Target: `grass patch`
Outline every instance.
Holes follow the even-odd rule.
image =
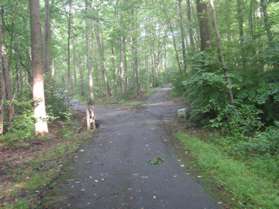
[[[243,162],[232,158],[222,151],[216,145],[205,142],[196,137],[190,136],[183,133],[178,133],[176,136],[179,141],[184,145],[186,150],[190,151],[195,163],[201,170],[214,179],[218,185],[225,189],[225,191],[231,194],[235,200],[236,204],[235,208],[244,209],[279,209],[279,189],[270,180],[259,175],[250,167]]]

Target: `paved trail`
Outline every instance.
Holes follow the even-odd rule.
[[[178,105],[170,100],[168,96],[170,91],[170,88],[159,88],[147,100],[144,108],[136,110],[131,110],[119,107],[102,107],[97,108],[97,114],[102,124],[97,134],[93,139],[91,143],[83,147],[76,157],[74,162],[66,168],[67,178],[60,182],[54,190],[48,195],[55,198],[55,203],[48,202],[44,208],[53,209],[65,208],[80,209],[217,209],[215,201],[204,191],[202,187],[189,176],[186,175],[185,168],[181,168],[181,164],[177,160],[174,149],[170,142],[170,137],[162,124],[164,120],[170,120],[174,119]],[[158,159],[158,166],[149,162],[153,159]],[[159,162],[162,158],[163,162]]]

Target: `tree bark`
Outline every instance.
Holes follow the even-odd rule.
[[[182,1],[183,0],[177,0],[178,8],[179,20],[179,24],[181,36],[182,55],[183,65],[183,71],[186,72],[187,68],[187,58],[186,51],[185,36],[185,32],[183,24],[182,5],[181,7]]]
[[[5,38],[4,23],[4,10],[5,9],[1,8],[1,12],[0,29],[0,60],[1,58],[3,76],[5,87],[4,85],[5,94],[8,104],[8,125],[10,128],[12,124],[12,120],[14,116],[13,94],[12,91],[12,84],[10,72],[10,68],[8,58],[7,50],[4,43]]]
[[[92,58],[93,54],[92,45],[92,26],[93,26],[90,18],[89,17],[89,9],[91,9],[91,0],[85,0],[86,16],[87,14],[86,21],[86,65],[88,73],[88,103],[86,113],[87,129],[90,130],[95,130],[96,128],[95,108],[94,99],[94,88],[93,69],[93,63]]]
[[[189,31],[190,45],[192,50],[196,49],[195,48],[194,37],[193,32],[193,28],[192,13],[191,1],[189,0],[187,0],[187,17],[189,25]]]
[[[79,61],[78,65],[79,71],[79,80],[80,90],[80,94],[81,96],[85,96],[84,83],[84,75],[83,66]],[[79,60],[82,60],[82,58],[83,57],[79,56]],[[87,58],[86,59],[87,61]]]
[[[2,61],[0,58],[0,134],[1,136],[4,132],[4,108],[5,92],[5,85],[3,77],[3,68]],[[0,34],[0,40],[1,38],[1,32]]]
[[[67,31],[68,35],[67,40],[67,74],[68,86],[71,92],[72,92],[73,88],[71,72],[71,48],[72,30],[72,0],[69,0],[68,5],[69,3],[68,20],[68,27]]]
[[[243,6],[244,8],[243,0],[237,0],[237,17],[239,29],[239,38],[241,46],[243,46],[244,38],[244,32],[243,25],[244,21],[243,12]]]
[[[107,74],[105,64],[105,59],[103,42],[101,37],[101,33],[100,28],[99,21],[98,18],[96,22],[95,20],[95,28],[94,26],[95,31],[95,35],[98,48],[100,60],[101,69],[102,73],[103,83],[106,90],[106,95],[107,97],[111,97],[112,96],[109,82],[107,76]]]
[[[48,133],[48,129],[47,120],[45,100],[44,89],[43,65],[42,58],[42,38],[40,18],[40,7],[39,0],[29,0],[30,9],[31,25],[31,41],[32,61],[33,83],[33,97],[34,107],[35,129],[35,135],[44,135]]]
[[[226,83],[227,86],[230,103],[232,103],[234,102],[234,98],[232,90],[231,83],[230,79],[228,75],[228,70],[226,65],[222,48],[221,37],[220,32],[218,28],[217,21],[216,13],[215,9],[214,0],[210,0],[210,4],[211,12],[212,17],[213,27],[215,31],[216,37],[216,43],[218,58],[222,66],[224,74],[224,79]]]
[[[175,34],[172,23],[170,22],[169,21],[169,26],[171,33],[173,45],[175,51],[175,55],[177,63],[178,68],[180,73],[182,74],[183,71],[182,70],[181,63],[178,50],[177,43],[175,38]]]
[[[136,95],[139,95],[140,91],[139,73],[138,58],[138,40],[137,42],[138,37],[137,30],[138,30],[137,19],[137,14],[133,9],[132,13],[133,19],[134,17],[133,24],[134,22],[133,27],[132,41],[132,45],[133,63],[133,70],[135,77],[136,91]]]
[[[243,26],[244,22],[244,16],[243,12],[244,6],[243,0],[237,0],[237,16],[239,17],[237,17],[239,29],[239,40],[241,53],[241,57],[243,68],[245,68],[245,60],[244,43],[244,30]]]
[[[4,104],[2,93],[0,96],[0,134],[1,136],[4,132],[4,117],[3,106],[3,102]]]
[[[117,89],[117,84],[115,87],[115,81],[117,81],[117,72],[116,61],[116,57],[115,52],[114,43],[111,43],[111,60],[112,68],[111,66],[113,73],[113,82],[114,80],[113,84],[115,88],[113,89]],[[116,92],[115,90],[114,92]]]
[[[93,25],[89,17],[87,17],[86,20],[86,64],[88,75],[88,79],[89,103],[92,104],[93,104],[94,98],[94,87],[93,70],[93,63],[92,58],[93,54],[92,45],[92,27]],[[86,14],[89,15],[89,10],[91,7],[91,5],[88,0],[86,0]]]
[[[44,66],[45,72],[50,72],[51,60],[51,53],[50,55],[51,49],[50,49],[51,47],[50,43],[51,41],[51,31],[50,14],[50,5],[49,0],[45,0],[45,19],[44,40]]]
[[[122,95],[125,95],[127,92],[128,83],[127,82],[127,63],[126,46],[126,38],[122,36],[120,42],[120,55],[119,72],[119,78],[121,90]]]
[[[250,0],[249,11],[249,25],[250,35],[253,41],[255,38],[255,32],[254,34],[255,28],[255,23],[254,25],[255,19],[255,0]]]
[[[268,40],[268,43],[271,47],[273,39],[273,35],[271,29],[271,27],[268,14],[267,11],[267,0],[260,0],[261,10],[263,15],[264,25],[264,29],[265,29]]]
[[[209,24],[209,5],[208,1],[198,0],[196,0],[197,7],[197,11],[199,23],[200,35],[200,42],[201,40],[200,47],[201,51],[203,51],[211,47],[211,36]]]

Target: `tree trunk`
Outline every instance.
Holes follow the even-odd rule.
[[[95,28],[94,26],[95,32],[96,40],[98,48],[100,60],[101,69],[103,81],[104,86],[106,90],[106,96],[108,97],[112,96],[109,82],[107,76],[107,74],[105,64],[104,46],[103,43],[101,36],[100,25],[99,26],[99,21],[98,19],[95,23]]]
[[[255,23],[254,25],[255,19],[255,0],[250,0],[249,11],[249,25],[250,35],[253,41],[255,38],[255,32],[254,34],[255,28]]]
[[[87,129],[90,130],[95,130],[96,128],[95,108],[94,105],[94,89],[93,70],[93,63],[92,58],[93,54],[92,45],[92,31],[91,31],[93,24],[92,26],[91,18],[90,20],[88,16],[86,19],[86,64],[88,72],[88,104],[86,113]],[[89,9],[91,9],[91,1],[85,0],[86,12],[87,17],[89,14]]]
[[[138,58],[138,34],[137,30],[138,30],[137,18],[137,14],[133,9],[132,11],[132,15],[134,19],[133,22],[134,23],[133,26],[132,42],[132,46],[133,64],[133,71],[135,76],[136,94],[137,95],[139,95],[140,91],[139,73]]]
[[[45,0],[45,26],[44,33],[45,31],[44,42],[44,66],[45,72],[50,72],[51,61],[51,57],[50,53],[51,49],[50,48],[51,36],[51,32],[50,15],[50,7],[49,0]]]
[[[186,52],[185,37],[185,33],[183,23],[182,6],[181,7],[182,1],[183,0],[177,0],[178,7],[179,21],[180,30],[181,36],[182,55],[183,59],[182,58],[183,62],[183,71],[186,72],[187,68],[187,61]]]
[[[227,67],[225,63],[224,56],[222,48],[220,31],[219,31],[217,23],[217,19],[215,10],[214,1],[215,0],[210,0],[211,16],[212,14],[213,29],[215,30],[216,38],[216,43],[218,58],[222,66],[224,74],[224,79],[227,85],[229,98],[230,99],[230,103],[232,103],[234,102],[234,98],[232,90],[231,83],[230,79],[228,75],[228,71]]]
[[[43,67],[42,56],[42,37],[40,19],[40,7],[39,0],[29,0],[30,9],[31,25],[31,39],[32,61],[33,83],[33,97],[34,107],[35,129],[35,135],[44,135],[48,133],[47,119],[45,102],[44,87]]]
[[[199,23],[200,35],[200,41],[201,41],[200,45],[201,51],[203,51],[211,47],[211,37],[209,23],[209,3],[206,1],[200,0],[196,0],[197,6],[197,11]]]
[[[12,95],[12,84],[11,80],[10,69],[7,52],[6,48],[4,44],[5,37],[4,24],[4,12],[3,8],[1,8],[1,12],[0,29],[0,60],[1,58],[3,76],[5,87],[4,85],[5,94],[8,104],[8,125],[10,128],[12,124],[12,120],[14,116],[13,93]]]
[[[77,78],[78,80],[77,76],[78,72],[77,71],[77,61],[75,49],[75,46],[73,46],[73,85],[76,86],[77,84]]]
[[[244,22],[244,17],[243,10],[244,5],[243,0],[237,0],[237,15],[239,30],[239,40],[241,52],[241,57],[243,68],[245,68],[245,55],[246,57],[244,50],[244,30],[243,26]]]
[[[5,85],[3,77],[3,69],[2,69],[3,67],[1,59],[0,60],[0,134],[1,136],[4,132],[4,108],[5,92]],[[0,40],[1,38],[1,32],[0,34]]]
[[[72,82],[71,69],[71,48],[72,30],[72,0],[69,0],[69,4],[68,19],[68,29],[67,34],[68,32],[67,43],[67,74],[68,86],[71,92],[72,92],[73,88]]]
[[[4,118],[3,105],[4,101],[2,95],[0,95],[0,134],[1,136],[4,132]]]
[[[187,0],[187,16],[189,24],[189,34],[191,49],[194,50],[195,48],[194,37],[193,33],[193,29],[192,26],[193,28],[192,16],[192,12],[191,1],[189,0]]]
[[[117,85],[115,85],[115,81],[117,81],[117,71],[116,62],[116,58],[114,46],[114,43],[112,43],[111,46],[111,60],[113,75],[113,82],[114,80],[113,86],[114,92],[112,93],[118,92],[114,90],[118,89],[117,88]]]
[[[169,22],[169,26],[171,31],[172,37],[173,46],[175,51],[175,55],[178,67],[180,73],[182,74],[182,69],[180,59],[178,50],[176,41],[175,37],[175,33],[171,22]]]
[[[260,0],[261,10],[263,15],[264,25],[264,29],[265,29],[268,40],[269,45],[271,46],[272,44],[273,39],[273,35],[271,30],[271,26],[269,21],[269,17],[267,11],[267,0]]]
[[[83,66],[79,61],[78,65],[79,73],[79,80],[80,90],[80,94],[82,97],[85,96],[84,83],[84,75]],[[79,56],[79,60],[82,60],[81,56]]]
[[[244,7],[243,0],[237,0],[237,17],[239,29],[239,38],[241,46],[243,46],[244,38],[244,32],[243,25],[244,21],[243,12]]]
[[[179,54],[177,45],[176,41],[176,37],[175,33],[174,28],[170,19],[168,16],[168,14],[165,8],[163,8],[164,15],[166,16],[166,21],[171,32],[172,39],[173,45],[175,52],[175,57],[177,62],[177,66],[180,73],[182,74],[182,70]]]
[[[122,95],[126,94],[127,92],[127,85],[128,87],[127,78],[127,63],[126,46],[126,39],[125,37],[121,37],[120,44],[120,59],[119,72],[119,76],[121,91]]]
[[[94,88],[93,71],[93,63],[92,58],[93,54],[92,47],[92,27],[93,25],[89,23],[92,23],[88,16],[87,18],[86,21],[86,64],[88,75],[88,84],[89,98],[90,104],[93,104],[94,98]],[[88,11],[91,6],[91,5],[88,0],[86,0],[86,12],[87,16],[89,13]]]

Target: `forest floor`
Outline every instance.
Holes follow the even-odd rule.
[[[10,144],[0,143],[0,208],[9,209],[28,209],[38,204],[38,199],[43,196],[46,189],[51,182],[58,178],[64,163],[69,160],[83,142],[92,137],[89,133],[80,131],[80,121],[82,121],[82,115],[78,112],[74,112],[74,120],[64,122],[60,121],[52,122],[49,127],[51,131],[47,137],[38,138],[36,137],[24,141],[20,141]]]
[[[51,189],[43,199],[40,207],[47,209],[69,208],[78,209],[183,209],[215,209],[220,207],[217,202],[201,185],[198,178],[190,176],[187,163],[178,157],[174,142],[173,134],[170,130],[175,120],[176,111],[183,104],[170,97],[171,87],[157,88],[141,105],[137,105],[136,108],[123,105],[113,105],[97,106],[96,113],[101,125],[94,136],[92,141],[82,146],[69,164],[64,167],[62,176],[53,184]],[[76,104],[76,108],[81,111],[85,110],[84,106]]]

